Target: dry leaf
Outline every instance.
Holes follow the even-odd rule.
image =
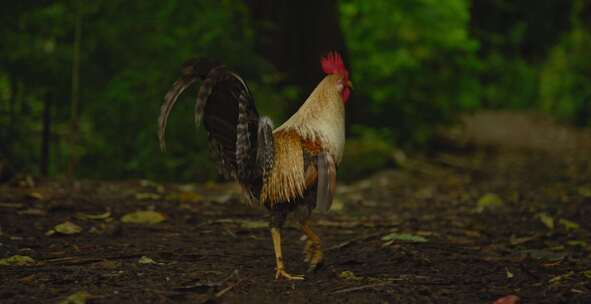
[[[502,206],[503,202],[501,198],[497,195],[493,193],[488,193],[484,195],[478,200],[478,201],[476,209],[476,212],[481,213],[486,210],[490,210],[495,209]]]
[[[382,246],[387,246],[391,245],[394,241],[418,242],[426,242],[429,240],[421,236],[404,233],[397,233],[393,232],[382,237],[382,240],[385,241],[384,245]]]
[[[41,193],[37,192],[32,192],[28,194],[28,197],[31,198],[38,200],[42,200],[44,197]]]
[[[507,267],[505,267],[506,275],[507,278],[510,279],[514,277],[514,274],[511,272],[510,271]]]
[[[159,194],[153,193],[145,193],[141,192],[135,194],[135,199],[140,200],[157,200],[161,199],[161,196]]]
[[[145,224],[155,224],[160,223],[166,220],[166,217],[161,213],[155,211],[151,211],[138,211],[126,214],[121,219],[122,223]]]
[[[63,223],[56,225],[53,229],[48,231],[45,235],[53,235],[54,233],[58,233],[68,235],[80,233],[83,229],[81,227],[71,222],[67,221]]]
[[[79,291],[69,296],[65,299],[59,302],[59,304],[86,304],[88,300],[92,299],[93,296],[89,293],[85,291]]]
[[[157,265],[161,263],[158,263],[152,259],[146,256],[142,256],[138,261],[139,264],[153,264]]]
[[[34,259],[28,256],[15,255],[13,256],[2,259],[0,259],[0,266],[30,266],[35,264],[36,262]]]
[[[77,213],[76,216],[75,214],[76,218],[83,220],[104,220],[110,218],[112,212],[108,211],[107,212],[99,214],[93,214]]]
[[[576,230],[580,228],[579,224],[578,224],[575,222],[562,218],[559,220],[559,224],[563,225],[566,230]]]
[[[554,223],[554,219],[545,213],[540,213],[537,215],[541,222],[549,229],[553,230],[555,226]]]
[[[356,280],[361,280],[362,278],[357,276],[351,271],[341,271],[343,272],[339,273],[339,278],[340,278],[344,280],[353,280],[358,281]]]
[[[517,304],[520,302],[520,298],[518,296],[514,295],[507,295],[509,296],[505,296],[496,300],[493,304]]]

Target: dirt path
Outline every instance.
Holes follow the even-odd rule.
[[[160,185],[144,181],[112,183],[86,181],[70,185],[54,181],[21,183],[0,188],[0,259],[17,255],[32,257],[29,266],[0,266],[0,303],[56,303],[77,292],[91,303],[333,303],[491,303],[500,297],[515,293],[526,303],[591,303],[591,168],[588,162],[567,160],[523,153],[502,153],[479,151],[469,154],[438,154],[422,159],[409,159],[401,169],[383,172],[351,185],[341,185],[332,212],[315,216],[315,225],[327,248],[325,266],[302,282],[275,281],[273,253],[264,210],[252,209],[238,203],[236,187],[231,185],[204,185],[194,186]],[[285,250],[287,269],[294,273],[304,273],[301,235],[295,226],[285,230]],[[149,225],[122,222],[122,216],[136,210],[153,210],[166,217],[164,222]],[[70,235],[47,232],[53,229],[68,232],[68,227],[53,228],[67,220],[83,229]]]

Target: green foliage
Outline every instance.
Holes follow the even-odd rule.
[[[568,33],[560,43],[552,49],[546,61],[543,65],[540,75],[540,105],[541,109],[556,116],[560,119],[573,122],[580,126],[591,126],[591,73],[591,63],[588,58],[591,53],[591,34],[577,27],[572,32]]]
[[[258,49],[261,33],[257,32],[246,2],[235,0],[172,1],[76,0],[59,0],[48,2],[14,1],[6,4],[0,15],[0,152],[0,168],[7,159],[10,166],[20,172],[38,174],[43,130],[44,109],[51,115],[49,175],[64,175],[71,155],[79,156],[78,176],[92,178],[148,178],[156,180],[203,180],[217,178],[216,168],[209,158],[205,133],[201,128],[195,131],[192,116],[196,88],[191,88],[180,99],[167,127],[168,152],[160,153],[156,136],[156,121],[163,96],[178,75],[178,69],[186,59],[196,56],[218,57],[246,78],[254,94],[260,111],[278,123],[285,121],[299,96],[307,93],[298,87],[285,83],[293,71],[276,71]],[[349,180],[392,164],[393,146],[420,147],[430,140],[439,126],[453,121],[457,114],[482,108],[541,109],[565,121],[584,126],[591,126],[591,64],[587,57],[591,52],[591,29],[585,17],[591,6],[587,1],[525,1],[413,0],[385,1],[344,0],[339,2],[339,16],[355,91],[348,107],[352,129],[339,176]],[[79,143],[70,140],[72,70],[75,20],[77,13],[82,19]],[[281,24],[265,24],[259,27],[268,30]]]
[[[352,180],[371,173],[383,168],[394,164],[392,138],[390,132],[384,129],[378,130],[360,126],[355,126],[352,131],[354,137],[347,141],[342,163],[338,171],[339,178],[346,180]]]
[[[114,177],[118,178],[139,177],[182,180],[216,178],[216,171],[209,158],[204,131],[195,131],[192,117],[195,88],[189,89],[185,97],[181,99],[169,121],[168,134],[169,150],[165,155],[159,152],[156,135],[156,121],[163,96],[178,75],[178,69],[187,58],[204,56],[220,58],[241,73],[255,91],[261,110],[275,118],[283,118],[285,103],[276,102],[294,96],[294,88],[287,86],[282,90],[273,89],[279,79],[277,72],[254,50],[254,37],[249,14],[244,4],[239,1],[104,1],[80,2],[82,17],[82,58],[80,143],[74,146],[69,141],[69,114],[72,53],[74,2],[60,1],[40,6],[20,7],[12,19],[4,20],[3,36],[9,43],[0,48],[0,56],[5,59],[0,69],[0,90],[2,109],[15,108],[14,113],[0,117],[2,146],[6,145],[10,149],[8,157],[19,170],[36,173],[39,157],[43,100],[52,97],[53,115],[52,174],[64,172],[70,155],[76,154],[80,157],[79,176],[94,178]],[[20,27],[23,32],[15,33],[13,27]],[[12,92],[10,87],[16,87],[19,92]]]
[[[356,86],[356,94],[368,97],[369,117],[368,122],[372,127],[390,128],[395,140],[401,143],[423,144],[430,138],[434,126],[449,120],[460,110],[477,107],[478,103],[479,84],[474,75],[477,62],[475,55],[478,46],[478,42],[469,37],[468,25],[469,19],[469,2],[464,0],[442,1],[431,0],[379,1],[352,0],[343,2],[341,6],[342,27],[346,37],[352,60],[353,81]]]

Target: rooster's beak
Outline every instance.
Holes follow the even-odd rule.
[[[351,89],[353,89],[353,85],[351,81],[349,79],[347,82],[347,86]]]

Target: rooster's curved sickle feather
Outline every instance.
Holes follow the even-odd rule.
[[[165,134],[168,117],[180,95],[192,84],[199,79],[205,79],[204,84],[207,80],[206,77],[211,72],[222,66],[217,60],[205,59],[189,59],[183,66],[181,70],[182,77],[173,83],[172,87],[165,96],[163,105],[161,107],[160,115],[158,120],[159,124],[159,130],[158,134],[160,145],[162,151],[166,150],[165,138]],[[200,102],[207,98],[211,92],[212,84],[211,83],[205,88],[209,88],[209,92],[202,86],[197,97],[196,108],[196,112],[198,107],[203,112],[204,102]],[[197,119],[197,111],[195,114]]]
[[[178,80],[174,83],[172,87],[165,96],[165,101],[161,107],[159,119],[159,130],[158,134],[160,146],[161,151],[166,151],[165,134],[168,117],[180,95],[185,90],[198,79],[185,77]]]

